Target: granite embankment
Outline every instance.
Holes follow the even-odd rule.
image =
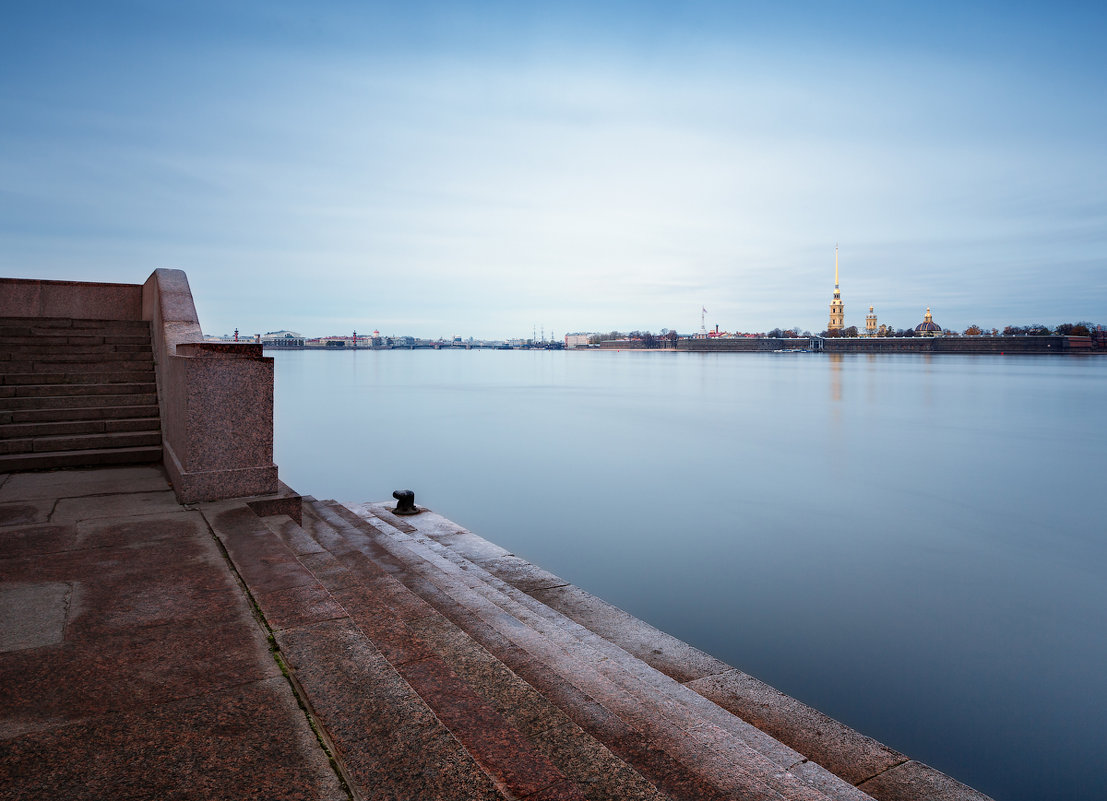
[[[793,350],[805,350],[830,353],[896,353],[1039,354],[1107,353],[1107,349],[1095,347],[1090,337],[1043,336],[1019,337],[974,337],[834,338],[812,337],[790,338],[724,338],[684,339],[656,348],[648,348],[642,340],[612,340],[601,343],[600,348],[607,350],[655,350],[689,352],[773,352]]]

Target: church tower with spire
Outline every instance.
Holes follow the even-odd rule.
[[[843,329],[844,325],[844,305],[841,299],[839,284],[838,251],[838,246],[836,242],[835,251],[835,282],[833,298],[830,304],[830,310],[829,323],[827,329],[829,331],[839,331]]]

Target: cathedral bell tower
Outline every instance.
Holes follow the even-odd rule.
[[[828,331],[842,330],[844,326],[844,305],[841,299],[839,284],[838,251],[838,246],[836,242],[835,251],[835,282],[833,298],[830,304],[830,313],[829,318]]]

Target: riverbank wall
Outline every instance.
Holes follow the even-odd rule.
[[[1107,349],[1095,347],[1090,337],[1049,336],[1017,336],[1013,337],[917,337],[832,338],[814,337],[790,338],[726,338],[682,339],[663,347],[649,348],[641,340],[613,340],[600,343],[600,350],[656,350],[689,352],[734,353],[773,352],[799,350],[830,353],[928,353],[993,354],[1036,354],[1055,355],[1075,353],[1092,354],[1106,354]]]
[[[975,354],[1062,354],[1075,351],[1070,341],[1077,338],[1058,336],[1018,336],[1014,337],[971,337],[857,338],[820,338],[820,350],[829,353],[952,353]]]

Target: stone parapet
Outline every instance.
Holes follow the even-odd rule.
[[[142,317],[151,321],[159,399],[164,427],[165,466],[180,502],[208,501],[223,498],[272,494],[278,490],[277,468],[273,461],[273,358],[263,356],[260,344],[205,344],[186,276],[181,270],[157,269],[142,287]]]
[[[69,318],[91,320],[140,320],[142,308],[142,289],[139,285],[26,279],[0,278],[0,317],[47,318]]]

